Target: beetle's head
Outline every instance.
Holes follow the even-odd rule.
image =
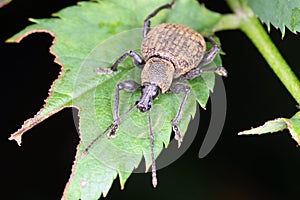
[[[144,83],[141,89],[141,97],[136,103],[137,107],[141,112],[145,112],[151,109],[152,103],[152,102],[159,94],[161,90],[160,89],[157,85],[148,83]]]

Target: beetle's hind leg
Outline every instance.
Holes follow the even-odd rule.
[[[151,23],[150,19],[153,17],[162,10],[165,9],[171,9],[175,2],[175,0],[172,0],[172,2],[161,6],[155,10],[150,14],[147,17],[144,21],[143,32],[143,37],[145,38],[147,34],[150,30]]]
[[[202,60],[197,67],[193,69],[187,73],[183,75],[179,78],[179,81],[187,80],[191,80],[199,76],[203,73],[211,72],[215,72],[217,74],[221,76],[227,76],[227,70],[223,67],[201,68],[206,65],[207,65],[212,62],[220,50],[220,48],[216,42],[214,41],[212,37],[206,37],[205,39],[211,43],[212,43],[213,47],[207,52],[205,54]]]
[[[214,67],[212,68],[208,68],[202,69],[196,68],[181,76],[176,80],[178,81],[191,80],[199,76],[204,73],[213,72],[217,74],[218,75],[222,76],[227,77],[227,70],[223,67]]]
[[[197,68],[201,68],[201,67],[206,65],[212,62],[218,53],[219,53],[220,49],[219,45],[213,40],[212,36],[208,37],[205,37],[205,40],[211,43],[214,46],[207,52],[206,52],[203,58],[197,67]]]
[[[130,50],[125,53],[118,59],[115,62],[112,66],[111,68],[95,68],[94,71],[98,74],[109,74],[115,71],[117,71],[118,67],[119,64],[124,61],[127,57],[131,57],[136,67],[140,68],[142,69],[145,63],[144,59],[136,52],[132,50]]]

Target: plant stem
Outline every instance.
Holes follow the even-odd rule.
[[[300,106],[300,83],[296,76],[293,72],[280,53],[266,32],[262,25],[253,13],[252,10],[238,0],[227,0],[228,4],[235,13],[240,19],[240,24],[239,28],[244,32],[257,48],[277,76],[287,89],[297,102]]]

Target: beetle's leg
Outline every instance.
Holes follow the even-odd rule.
[[[120,90],[124,90],[128,92],[133,92],[137,89],[141,87],[141,85],[132,80],[124,80],[126,81],[119,82],[117,85],[115,93],[115,97],[114,112],[114,120],[118,119],[119,117],[118,111],[119,109],[119,94]]]
[[[112,71],[117,71],[117,68],[119,64],[123,61],[129,56],[131,57],[136,67],[140,68],[142,69],[145,63],[145,62],[141,56],[136,52],[132,50],[129,51],[125,53],[115,62],[111,68]]]
[[[226,78],[227,74],[227,70],[223,67],[214,67],[212,68],[203,68],[205,69],[196,68],[181,76],[177,79],[178,81],[191,80],[201,75],[202,73],[213,72],[221,76],[225,76]]]
[[[213,47],[207,52],[205,54],[203,58],[199,64],[198,67],[199,68],[208,64],[212,62],[220,50],[220,48],[216,42],[214,41],[212,37],[206,37],[205,39],[213,45]]]
[[[145,61],[143,59],[137,52],[130,50],[125,53],[117,60],[115,62],[112,66],[111,68],[95,68],[95,72],[98,74],[109,74],[115,71],[117,71],[117,68],[120,63],[125,60],[128,56],[131,57],[136,67],[141,68],[143,68]]]
[[[203,73],[210,72],[214,72],[219,75],[222,76],[227,76],[227,70],[223,67],[204,68],[202,69],[201,67],[206,65],[212,62],[218,53],[220,49],[218,45],[211,37],[204,38],[211,43],[212,43],[213,47],[207,52],[205,54],[202,60],[196,68],[181,76],[178,80],[181,81],[186,80],[190,80],[195,78],[199,76]]]
[[[105,130],[94,139],[89,144],[85,149],[82,154],[82,156],[84,156],[88,153],[91,148],[103,135],[107,133],[107,134],[109,138],[114,137],[119,126],[121,122],[121,118],[125,117],[136,105],[130,107],[127,111],[120,115],[118,114],[119,104],[119,91],[123,89],[126,91],[131,92],[132,92],[139,88],[140,86],[141,85],[132,80],[126,80],[117,84],[115,96],[114,113],[114,119],[112,123],[108,126],[106,130]]]
[[[172,0],[172,2],[161,6],[155,10],[150,14],[147,17],[144,21],[143,32],[143,37],[145,38],[147,34],[150,30],[151,23],[150,19],[153,17],[162,10],[165,9],[171,9],[175,2],[175,0]]]
[[[175,138],[178,142],[178,148],[181,144],[182,140],[182,135],[178,127],[178,123],[182,116],[186,102],[190,94],[190,86],[187,85],[182,83],[176,83],[175,85],[171,86],[170,91],[176,93],[176,94],[183,93],[184,91],[185,95],[182,101],[179,109],[177,114],[173,120],[172,119],[172,124],[173,130],[175,134]]]
[[[133,92],[137,89],[140,88],[140,84],[139,84],[132,80],[126,80],[117,84],[116,90],[115,93],[115,99],[113,116],[114,118],[113,125],[114,125],[112,129],[108,134],[109,137],[114,137],[117,129],[121,122],[120,119],[121,118],[119,115],[119,106],[120,98],[119,94],[120,90],[124,90],[128,92]]]

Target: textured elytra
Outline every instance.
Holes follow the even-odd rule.
[[[146,61],[152,57],[160,57],[164,59],[168,60],[173,63],[174,67],[175,67],[174,78],[176,78],[188,72],[198,66],[203,57],[206,50],[206,44],[204,38],[200,34],[189,27],[179,24],[168,23],[164,23],[154,27],[147,35],[144,39],[142,45],[142,53]]]

